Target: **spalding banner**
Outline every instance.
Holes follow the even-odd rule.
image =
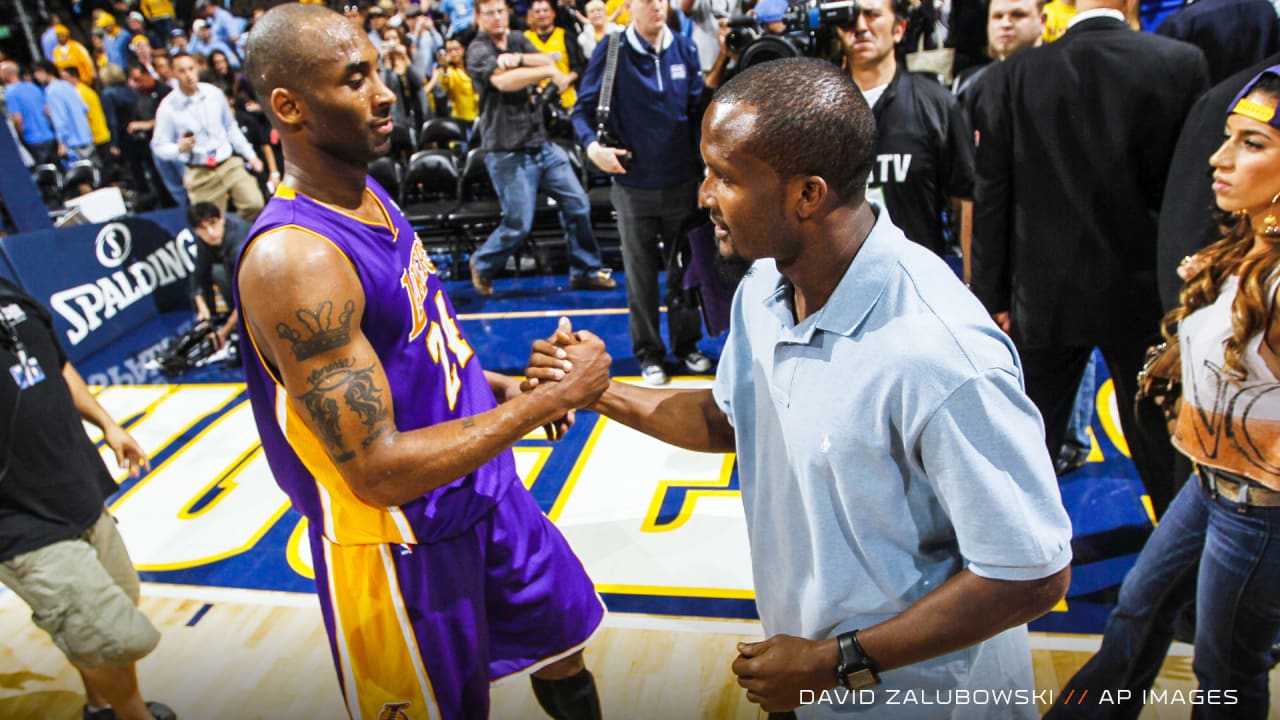
[[[57,333],[71,360],[80,361],[163,311],[189,307],[190,276],[194,268],[196,238],[185,228],[173,232],[158,223],[181,228],[179,216],[131,217],[109,223],[19,234],[0,241],[21,286],[51,309]]]

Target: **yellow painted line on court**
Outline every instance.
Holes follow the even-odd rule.
[[[748,590],[721,588],[706,588],[648,585],[614,584],[596,584],[596,590],[601,593],[614,594],[641,595],[719,599],[754,600],[754,590]]]

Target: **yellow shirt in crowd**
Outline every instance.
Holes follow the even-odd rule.
[[[527,30],[523,33],[540,52],[549,54],[558,53],[558,59],[554,64],[562,73],[570,73],[570,68],[566,41],[567,35],[562,27],[556,27],[545,42],[540,39],[535,31]],[[572,86],[560,94],[562,107],[572,108],[576,101],[576,90]]]
[[[110,141],[111,137],[110,132],[100,100],[99,96],[90,86],[80,81],[76,86],[77,91],[87,107],[87,119],[95,145],[101,145]]]
[[[60,69],[68,67],[77,67],[81,81],[92,82],[96,76],[95,67],[93,60],[88,51],[83,45],[74,40],[69,40],[64,44],[58,45],[54,48],[52,62]]]
[[[159,18],[173,18],[175,15],[173,4],[170,0],[140,0],[139,7],[143,15],[149,20],[153,20]]]
[[[441,73],[440,84],[449,99],[452,117],[467,122],[474,122],[478,116],[478,97],[473,85],[471,78],[463,68],[446,68]]]

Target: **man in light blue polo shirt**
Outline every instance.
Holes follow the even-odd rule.
[[[56,164],[58,160],[57,140],[48,116],[43,89],[33,83],[22,80],[19,66],[11,61],[0,62],[0,79],[5,85],[5,93],[9,116],[27,149],[37,164]]]
[[[48,114],[58,141],[74,159],[93,159],[95,149],[91,129],[88,122],[88,107],[74,86],[59,77],[56,66],[48,61],[42,61],[36,64],[33,74],[35,81],[45,87],[45,97]]]
[[[730,334],[712,390],[659,390],[614,382],[593,409],[678,447],[737,454],[759,611],[768,640],[739,646],[733,669],[750,699],[772,713],[795,709],[800,717],[1035,718],[1036,693],[1025,623],[1049,611],[1064,595],[1070,579],[1070,525],[1060,499],[1039,416],[1023,392],[1018,358],[1010,342],[939,257],[909,241],[864,195],[876,137],[872,115],[856,86],[837,67],[798,58],[762,64],[744,71],[719,90],[704,119],[701,150],[708,169],[699,198],[710,211],[722,255],[755,261],[735,296]],[[540,343],[527,374],[541,383],[569,371],[551,343]],[[571,342],[563,325],[552,342]]]

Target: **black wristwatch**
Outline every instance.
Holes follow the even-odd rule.
[[[857,690],[872,687],[881,683],[881,679],[877,674],[874,661],[868,656],[857,639],[857,629],[838,636],[839,662],[836,669],[836,674],[840,685],[849,690]]]

